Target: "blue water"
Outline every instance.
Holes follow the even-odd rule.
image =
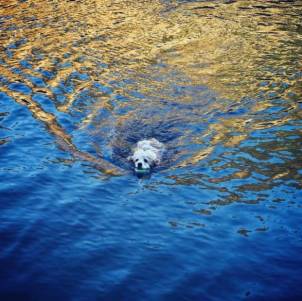
[[[94,1],[68,1],[60,3],[49,1],[8,1],[0,4],[0,179],[0,301],[90,300],[167,300],[210,301],[259,300],[302,301],[302,221],[301,100],[302,66],[301,1],[249,1],[168,1],[144,3],[102,2],[96,11]],[[138,180],[126,159],[137,140],[154,137],[166,144],[167,149],[162,165],[154,170],[150,177]],[[153,18],[165,25],[165,18],[171,18],[164,34],[172,45],[169,49],[156,34],[136,37],[142,45],[128,44],[130,56],[119,43],[124,29],[118,25],[134,19],[146,29],[152,30]],[[213,29],[203,47],[209,51],[201,55],[195,39],[203,41],[205,33],[199,35],[194,31],[205,18]],[[228,31],[224,41],[231,41],[232,49],[220,47],[221,17]],[[180,23],[190,29],[187,33],[194,46],[184,43],[176,28]],[[154,60],[144,48],[154,42],[154,50],[161,49]],[[243,18],[248,18],[252,23],[234,26]],[[101,26],[89,31],[95,18]],[[224,55],[215,57],[212,47],[218,51],[224,51]],[[129,35],[137,33],[131,24]],[[242,58],[235,52],[239,48]],[[237,63],[228,65],[229,60]]]

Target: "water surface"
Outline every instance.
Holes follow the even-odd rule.
[[[302,276],[301,186],[302,164],[301,157],[302,1],[114,1],[110,0],[44,1],[9,0],[0,2],[0,280],[0,300],[218,300],[302,300]],[[126,158],[137,140],[152,137],[164,142],[168,150],[162,165],[148,179],[136,179]]]

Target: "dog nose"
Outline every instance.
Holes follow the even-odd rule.
[[[142,169],[142,163],[140,161],[138,164],[138,168],[141,169]]]

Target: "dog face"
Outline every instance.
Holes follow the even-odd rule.
[[[136,170],[147,170],[151,169],[151,167],[155,165],[157,161],[156,158],[156,154],[151,150],[137,149],[131,157],[128,158],[134,163],[134,165]]]
[[[128,157],[128,160],[132,161],[134,163],[135,171],[138,172],[149,172],[152,167],[160,163],[162,153],[164,149],[164,145],[158,141],[154,138],[153,138],[149,140],[142,140],[137,143],[136,147],[132,156]]]

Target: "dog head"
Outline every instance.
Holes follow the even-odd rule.
[[[160,163],[162,153],[164,149],[164,145],[154,138],[153,138],[149,140],[142,140],[138,142],[132,156],[128,157],[128,160],[133,162],[134,164],[135,170],[137,174],[139,173],[141,174],[150,172],[151,168],[156,165]]]
[[[154,165],[158,163],[156,153],[151,150],[137,149],[136,149],[133,155],[127,158],[134,163],[135,169],[141,171],[145,170],[147,171],[151,169]]]

